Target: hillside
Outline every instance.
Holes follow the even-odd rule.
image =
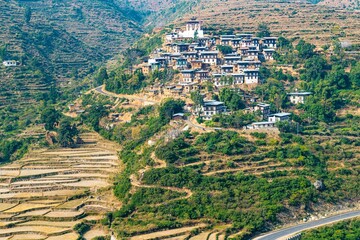
[[[357,9],[357,11],[360,7],[360,1],[358,0],[324,0],[320,2],[317,4],[327,6],[340,8],[347,9]]]
[[[225,33],[238,32],[253,32],[257,27],[259,22],[266,22],[269,26],[274,35],[283,35],[289,38],[303,38],[319,46],[329,43],[335,38],[353,43],[359,43],[360,35],[360,18],[358,12],[348,11],[325,7],[318,4],[308,4],[297,1],[267,1],[263,0],[257,1],[233,0],[224,1],[216,0],[212,0],[208,1],[202,0],[193,11],[189,12],[183,19],[178,19],[177,23],[182,23],[191,17],[196,16],[204,22],[204,25],[207,30],[221,30]]]

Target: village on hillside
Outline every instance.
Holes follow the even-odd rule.
[[[201,106],[197,107],[192,103],[188,103],[185,110],[204,120],[211,120],[214,115],[225,114],[231,114],[224,102],[212,99],[212,94],[205,90],[210,87],[213,93],[219,92],[222,88],[227,87],[242,94],[244,101],[247,105],[246,112],[259,112],[264,121],[252,123],[244,128],[249,129],[274,128],[277,121],[289,121],[291,113],[271,113],[270,104],[259,102],[259,97],[248,91],[263,83],[260,72],[260,68],[264,62],[274,61],[274,57],[277,47],[277,37],[272,36],[260,38],[252,34],[245,34],[210,36],[205,35],[200,21],[193,17],[186,25],[184,29],[177,28],[164,36],[164,43],[162,47],[155,50],[150,55],[147,61],[137,67],[144,75],[148,75],[155,71],[163,71],[167,69],[172,69],[178,73],[170,83],[164,84],[156,83],[146,88],[145,95],[149,97],[174,97],[188,100],[192,92],[200,92],[203,98]],[[306,98],[311,95],[311,92],[299,92],[288,93],[289,101],[293,104],[304,103]],[[184,113],[175,113],[174,117],[184,116]]]

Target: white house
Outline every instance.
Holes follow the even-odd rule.
[[[304,104],[305,102],[307,97],[313,94],[310,92],[291,92],[293,93],[289,93],[288,96],[291,103],[296,104],[301,104],[299,103]]]
[[[186,23],[186,30],[184,31],[180,31],[179,33],[179,37],[182,38],[193,38],[197,37],[198,38],[202,38],[204,37],[204,33],[202,29],[201,28],[201,22],[194,18],[192,19]]]
[[[262,103],[260,103],[255,106],[254,106],[253,110],[255,111],[259,111],[261,112],[264,119],[268,117],[270,114],[270,104]]]
[[[205,100],[203,105],[201,108],[200,117],[205,120],[211,120],[214,115],[222,114],[226,112],[226,107],[224,103],[219,101],[211,100]]]
[[[19,63],[17,61],[13,60],[5,60],[7,61],[3,61],[3,65],[7,67],[11,67],[19,65]]]
[[[254,84],[254,83],[258,84],[260,82],[259,77],[259,69],[246,69],[244,70],[245,78],[245,83],[248,84]]]
[[[290,119],[291,113],[275,113],[277,114],[273,114],[268,117],[268,121],[271,122],[287,121]]]
[[[217,65],[218,61],[218,56],[219,52],[217,51],[203,51],[199,53],[199,56],[200,60],[203,60],[203,62],[211,65]]]

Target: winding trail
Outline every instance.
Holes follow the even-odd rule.
[[[186,193],[186,195],[181,197],[176,198],[157,204],[153,206],[158,206],[167,204],[175,201],[182,200],[190,198],[193,194],[193,193],[190,189],[184,188],[171,187],[167,187],[155,185],[147,185],[142,183],[141,180],[145,172],[152,168],[148,167],[150,166],[146,166],[145,168],[139,170],[140,179],[135,175],[137,174],[132,174],[130,177],[131,185],[135,187],[146,188],[159,188],[161,189],[173,191],[181,193]],[[167,165],[165,161],[159,159],[155,156],[155,152],[152,152],[151,156],[152,158],[158,165],[153,168],[157,169],[161,168],[165,168]]]

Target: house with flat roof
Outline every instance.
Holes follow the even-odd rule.
[[[264,47],[276,49],[277,47],[277,37],[265,37],[262,39],[262,43]]]
[[[266,61],[267,60],[274,60],[274,57],[275,49],[263,49],[263,55]]]
[[[195,70],[191,69],[189,70],[182,70],[181,72],[181,76],[182,82],[186,82],[189,83],[193,82],[195,78]]]
[[[270,122],[274,122],[289,121],[291,116],[291,113],[276,113],[274,114],[273,114],[268,117],[268,121]]]
[[[268,117],[271,113],[270,108],[270,104],[263,103],[259,103],[253,107],[253,110],[256,111],[260,111],[262,115],[263,119],[267,119]]]
[[[233,73],[234,71],[234,66],[232,65],[223,65],[219,68],[221,68],[221,72],[224,73]]]
[[[304,104],[306,100],[306,98],[307,98],[313,94],[310,92],[291,92],[293,93],[288,93],[288,95],[290,102],[297,105],[298,104]]]
[[[222,114],[227,112],[224,102],[222,102],[214,100],[205,100],[200,110],[200,117],[205,120],[211,120],[214,115],[217,115]]]
[[[204,51],[199,53],[199,59],[203,61],[205,63],[212,65],[217,65],[218,63],[218,56],[219,52],[217,51]]]
[[[256,83],[256,84],[260,83],[259,74],[259,69],[244,69],[244,71],[243,71],[245,75],[245,84],[252,84]]]
[[[5,60],[7,61],[3,61],[3,65],[6,67],[12,67],[20,65],[19,64],[17,61],[13,60]]]

